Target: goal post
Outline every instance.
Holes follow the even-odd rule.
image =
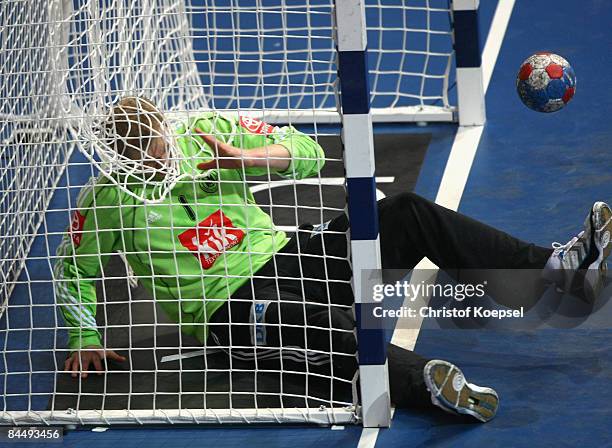
[[[373,135],[374,122],[443,122],[484,123],[484,100],[469,94],[483,80],[473,45],[458,45],[458,40],[474,39],[474,17],[458,11],[477,11],[478,1],[418,0],[306,0],[302,1],[146,0],[10,0],[0,3],[0,343],[0,423],[9,424],[280,423],[359,423],[371,427],[390,426],[390,403],[385,333],[360,328],[361,271],[380,268]],[[205,222],[184,198],[175,204],[171,198],[174,186],[190,181],[205,193],[222,189],[222,179],[168,177],[162,183],[164,192],[145,202],[115,179],[116,161],[101,133],[110,108],[123,96],[144,95],[164,111],[174,139],[185,138],[177,129],[212,110],[231,130],[218,133],[232,139],[241,133],[262,131],[258,118],[285,133],[304,128],[315,141],[333,132],[321,124],[341,124],[343,153],[325,155],[325,169],[308,179],[276,179],[268,174],[249,180],[249,188],[280,229],[295,232],[305,219],[317,225],[346,212],[351,223],[348,232],[352,281],[342,280],[354,288],[358,375],[348,380],[334,373],[333,362],[338,353],[304,348],[301,356],[324,360],[333,367],[323,373],[307,364],[303,372],[282,363],[275,369],[242,363],[244,359],[208,363],[201,350],[220,355],[218,348],[181,332],[192,323],[181,308],[175,320],[147,284],[154,271],[137,257],[150,257],[152,252],[126,245],[124,234],[112,252],[98,254],[111,260],[88,278],[97,295],[97,315],[81,301],[69,303],[56,292],[65,279],[57,272],[58,248],[74,247],[82,236],[83,191],[89,189],[91,177],[101,177],[125,194],[115,230],[134,233],[136,210],[147,216],[144,234],[156,227],[155,205],[175,206]],[[63,320],[66,307],[101,333],[103,344],[127,356],[128,368],[113,368],[100,378],[72,379],[63,371],[69,327]],[[325,176],[336,167],[345,170],[341,185]],[[349,307],[329,302],[328,313],[347,312]],[[287,192],[282,203],[271,192],[282,187]],[[331,191],[343,201],[325,202]],[[251,258],[259,253],[248,245],[244,252]],[[334,280],[325,272],[327,295]],[[175,237],[173,220],[164,230]],[[310,192],[310,199],[301,203],[303,192]],[[75,261],[77,283],[83,279]],[[179,273],[165,276],[179,283]],[[256,318],[248,323],[258,332]],[[97,226],[90,234],[104,233]]]
[[[367,293],[361,290],[361,275],[366,270],[381,270],[380,243],[378,232],[378,213],[376,197],[375,160],[368,70],[365,2],[361,0],[336,0],[338,72],[341,93],[340,98],[347,195],[347,209],[350,223],[351,255],[357,321],[363,424],[367,427],[389,427],[391,418],[390,411],[391,406],[386,351],[386,342],[384,332],[370,329],[362,329],[360,324],[361,307]]]
[[[457,96],[459,115],[459,124],[463,126],[475,126],[482,125],[486,122],[485,100],[479,27],[479,0],[454,0],[452,4],[454,29],[454,45],[456,56],[456,74]]]

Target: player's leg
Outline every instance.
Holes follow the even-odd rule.
[[[244,286],[214,315],[211,324],[211,337],[221,346],[225,347],[230,355],[242,360],[250,360],[264,367],[272,362],[286,371],[311,372],[323,377],[341,379],[334,384],[347,384],[353,379],[358,367],[356,354],[357,347],[354,335],[355,322],[353,313],[348,303],[353,301],[352,289],[344,280],[350,279],[350,266],[340,262],[346,255],[346,238],[341,235],[346,219],[341,217],[331,222],[329,233],[316,234],[309,238],[302,238],[299,246],[296,240],[259,271],[254,279]],[[391,396],[394,406],[404,408],[408,407],[425,408],[435,406],[449,412],[472,415],[483,422],[494,416],[497,405],[497,395],[491,389],[478,387],[461,380],[461,371],[448,362],[423,358],[411,351],[388,345]],[[332,303],[329,293],[329,284],[337,281],[334,298],[341,303]],[[451,380],[451,388],[446,387],[447,380],[441,374],[443,368]],[[318,282],[316,277],[327,278],[327,282]],[[323,258],[319,256],[324,250],[330,256]],[[320,264],[331,260],[336,260],[324,266]]]
[[[490,420],[495,416],[500,401],[494,389],[478,386],[467,381],[462,372],[457,366],[442,360],[428,360],[411,351],[389,344],[388,353],[389,376],[391,400],[396,408],[425,408],[436,407],[452,413],[470,415],[483,422]],[[356,354],[357,348],[354,332],[355,324],[352,311],[339,308],[331,308],[318,304],[303,306],[300,302],[294,303],[285,299],[279,307],[271,306],[265,318],[266,323],[269,327],[267,334],[267,343],[273,346],[281,346],[289,341],[307,348],[306,352],[309,370],[349,381],[353,378],[358,366]],[[325,356],[329,352],[333,356]]]
[[[487,292],[495,295],[496,300],[508,306],[528,306],[535,302],[546,288],[546,284],[541,277],[541,271],[553,251],[524,242],[468,217],[447,209],[411,193],[407,193],[379,200],[379,212],[382,268],[408,270],[413,268],[425,255],[452,276],[464,283],[481,283],[487,279]],[[346,259],[348,243],[346,232],[349,225],[347,215],[340,215],[327,224],[325,231],[310,238],[303,252],[314,256],[302,257],[302,268],[307,276],[316,276],[318,272],[334,273],[341,278],[350,279],[351,271]],[[514,279],[508,278],[498,271],[503,278],[480,278],[486,275],[491,276],[493,269],[513,270]],[[334,291],[330,300],[337,301],[348,293]],[[332,287],[340,288],[341,284],[331,280]],[[324,257],[326,265],[319,261],[316,256]]]
[[[411,351],[389,344],[388,349],[388,359],[390,388],[392,403],[397,408],[427,408],[435,406],[448,412],[473,416],[484,423],[495,417],[499,404],[498,394],[491,388],[478,386],[467,381],[462,371],[452,363],[438,359],[432,360],[422,357]]]
[[[388,359],[391,400],[396,408],[427,408],[436,407],[452,413],[470,415],[481,421],[487,421],[495,416],[499,401],[497,394],[493,389],[474,385],[466,381],[460,369],[447,361],[427,359],[411,351],[389,344],[387,353]],[[346,257],[348,242],[345,232],[348,225],[347,216],[341,215],[327,224],[323,232],[314,234],[303,246],[303,252],[300,257],[300,266],[306,278],[327,277],[328,289],[330,284],[336,286],[330,298],[324,290],[317,290],[316,282],[310,284],[315,288],[309,292],[314,297],[326,297],[329,302],[352,303],[353,299],[352,289],[343,281],[351,278],[351,272],[349,264],[340,262]],[[345,329],[350,325],[354,326],[352,310],[339,310],[339,314],[345,314],[348,318],[341,319],[333,318],[333,322],[341,321]],[[354,347],[354,342],[342,337],[338,346]],[[322,314],[318,325],[325,325],[326,316]],[[322,264],[320,254],[325,254],[326,265]],[[312,343],[321,340],[313,337]]]
[[[251,305],[246,301],[234,300],[215,315],[215,330],[211,334],[217,343],[236,359],[257,363],[260,369],[276,369],[288,372],[309,372],[321,378],[340,379],[334,385],[349,384],[357,371],[356,345],[353,316],[349,310],[333,309],[320,304],[304,305],[302,299],[286,296],[280,301],[254,301]],[[477,386],[467,381],[459,368],[447,361],[426,359],[413,352],[390,344],[388,348],[389,379],[392,404],[398,408],[438,408],[451,413],[470,415],[485,423],[495,416],[499,401],[497,394],[493,389]],[[327,382],[320,392],[335,394]],[[261,316],[255,309],[261,302],[266,306]],[[218,326],[222,322],[231,322],[229,325]],[[313,395],[317,395],[316,390],[310,390]],[[253,323],[253,318],[258,320],[257,324]]]
[[[527,243],[485,224],[436,204],[411,192],[379,200],[381,251],[383,267],[389,269],[404,269],[412,267],[425,256],[454,277],[464,282],[479,282],[483,280],[482,276],[487,276],[487,291],[504,305],[513,307],[533,305],[547,286],[542,277],[542,271],[550,260],[555,260],[562,256],[560,252]],[[604,203],[594,206],[585,224],[585,231],[565,251],[575,255],[575,264],[560,264],[560,272],[567,271],[572,274],[581,269],[592,266],[599,274],[605,265],[604,261],[611,251],[604,235],[609,235],[612,228],[610,209]],[[592,276],[590,289],[596,290],[601,282],[598,276]],[[503,270],[502,275],[496,276],[493,270]]]
[[[399,269],[413,266],[426,256],[442,269],[497,268],[543,268],[553,250],[524,242],[485,224],[432,202],[413,193],[405,193],[379,200],[379,215],[383,263],[385,268]]]

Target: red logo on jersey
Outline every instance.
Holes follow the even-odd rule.
[[[271,134],[277,129],[275,127],[255,118],[244,116],[240,116],[240,125],[251,133],[267,135]]]
[[[82,239],[82,232],[84,225],[85,221],[85,217],[86,216],[82,215],[78,210],[74,212],[70,228],[70,233],[75,247],[79,247]]]
[[[203,268],[208,269],[212,266],[218,257],[228,249],[240,243],[244,236],[244,231],[235,228],[231,220],[219,210],[199,223],[196,228],[187,230],[179,235],[178,237],[182,245],[191,251],[196,258],[198,258]]]

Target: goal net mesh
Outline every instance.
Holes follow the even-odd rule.
[[[250,2],[207,0],[187,6],[187,12],[202,19],[205,26],[193,30],[195,55],[198,61],[207,99],[216,109],[251,109],[257,111],[266,110],[269,116],[304,121],[337,121],[336,104],[336,59],[334,33],[333,0],[293,1],[264,1]],[[382,121],[418,121],[424,113],[429,113],[428,119],[447,120],[452,109],[449,100],[449,83],[451,76],[452,42],[450,7],[448,0],[367,0],[366,15],[371,90],[374,119]]]
[[[283,179],[269,173],[246,178],[242,201],[255,200],[277,225],[268,232],[285,231],[290,239],[302,223],[322,224],[344,212],[342,148],[321,124],[339,120],[333,0],[137,0],[10,0],[0,3],[0,306],[0,390],[0,421],[16,423],[99,423],[301,421],[328,423],[358,420],[356,378],[334,372],[334,361],[345,354],[308,346],[310,330],[303,329],[304,346],[289,354],[321,362],[290,363],[283,354],[271,364],[258,356],[235,356],[234,349],[255,352],[248,344],[197,339],[186,327],[205,327],[201,319],[189,317],[189,307],[204,297],[173,297],[180,308],[176,315],[159,303],[170,298],[159,293],[153,271],[164,234],[148,235],[159,215],[155,208],[165,204],[191,215],[195,229],[212,216],[198,214],[201,196],[223,189],[225,180],[202,173],[186,176],[174,172],[158,182],[160,190],[145,200],[116,175],[118,164],[113,145],[99,132],[108,121],[110,109],[124,96],[144,96],[164,111],[173,142],[185,137],[185,126],[215,109],[211,134],[236,145],[245,134],[272,131],[290,135],[298,123],[311,123],[302,130],[326,148],[325,167],[304,180],[294,174]],[[370,80],[375,114],[414,121],[422,114],[448,119],[453,110],[450,99],[452,42],[449,2],[432,0],[368,0],[366,9],[370,62]],[[110,249],[98,247],[100,268],[85,276],[79,264],[78,244],[88,236],[81,220],[85,213],[96,215],[96,200],[84,201],[92,182],[107,182],[123,199],[113,203],[119,211],[112,228],[121,240]],[[74,378],[62,370],[71,351],[67,337],[76,327],[98,332],[102,345],[127,358],[124,362],[108,362],[106,373]],[[318,283],[324,299],[317,300],[331,324],[335,312],[352,313],[350,305],[335,303],[330,297],[333,287],[350,287],[350,278],[332,279],[326,264],[318,275],[300,271],[303,315],[312,304],[304,296],[309,283]],[[175,240],[167,256],[176,266],[159,274],[163,283],[181,284],[180,256],[195,250],[193,259],[205,263],[201,248],[177,247]],[[214,264],[230,250],[242,250],[249,260],[262,252],[249,242],[233,247],[221,204],[222,235],[214,242],[225,246],[211,258]],[[189,230],[172,221],[158,225],[171,239]],[[192,184],[195,197],[175,202],[174,188]],[[318,258],[349,262],[346,255],[332,254],[324,239]],[[81,281],[89,282],[98,306],[85,304]],[[73,263],[77,288],[67,292],[65,273]],[[256,312],[245,324],[256,341],[260,331]],[[136,232],[145,240],[139,249],[127,242]],[[328,332],[330,342],[336,337],[327,324],[314,330]],[[217,128],[215,120],[225,120],[231,130]],[[139,227],[133,218],[141,213],[147,223]],[[179,151],[171,157],[184,164],[186,155]],[[109,229],[93,227],[97,240]],[[272,282],[277,285],[282,277],[277,270]],[[345,239],[345,230],[329,231]],[[277,322],[300,329],[305,325]],[[335,329],[347,336],[353,329]],[[281,304],[286,299],[265,297]],[[272,123],[268,128],[256,118]]]

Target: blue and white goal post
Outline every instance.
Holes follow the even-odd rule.
[[[355,299],[359,357],[359,369],[361,400],[361,416],[364,427],[389,427],[391,420],[391,403],[387,355],[387,340],[383,329],[366,329],[361,326],[361,309],[369,292],[362,290],[362,273],[367,270],[381,270],[380,244],[375,175],[375,162],[367,40],[366,13],[365,0],[336,0],[336,39],[338,55],[338,75],[340,83],[340,103],[342,122],[342,134],[347,191],[347,205],[350,224],[351,254]],[[478,0],[455,0],[453,4],[454,20],[454,44],[457,69],[456,73],[458,97],[459,125],[483,125],[485,120],[484,94],[478,30]]]
[[[340,97],[342,116],[342,133],[347,191],[347,206],[350,225],[351,257],[353,272],[353,287],[355,295],[355,312],[358,330],[359,372],[361,396],[361,414],[363,425],[369,427],[389,427],[391,418],[391,410],[385,336],[383,330],[362,329],[360,323],[361,308],[366,292],[361,290],[361,275],[364,270],[381,268],[375,174],[375,163],[367,52],[367,37],[365,23],[365,3],[361,0],[336,0],[336,38],[338,54],[338,72],[341,93]]]
[[[481,51],[481,45],[479,33],[479,6],[480,0],[452,0],[453,18],[453,31],[456,68],[456,74],[458,121],[460,125],[465,126],[483,125],[486,120],[485,98]]]

